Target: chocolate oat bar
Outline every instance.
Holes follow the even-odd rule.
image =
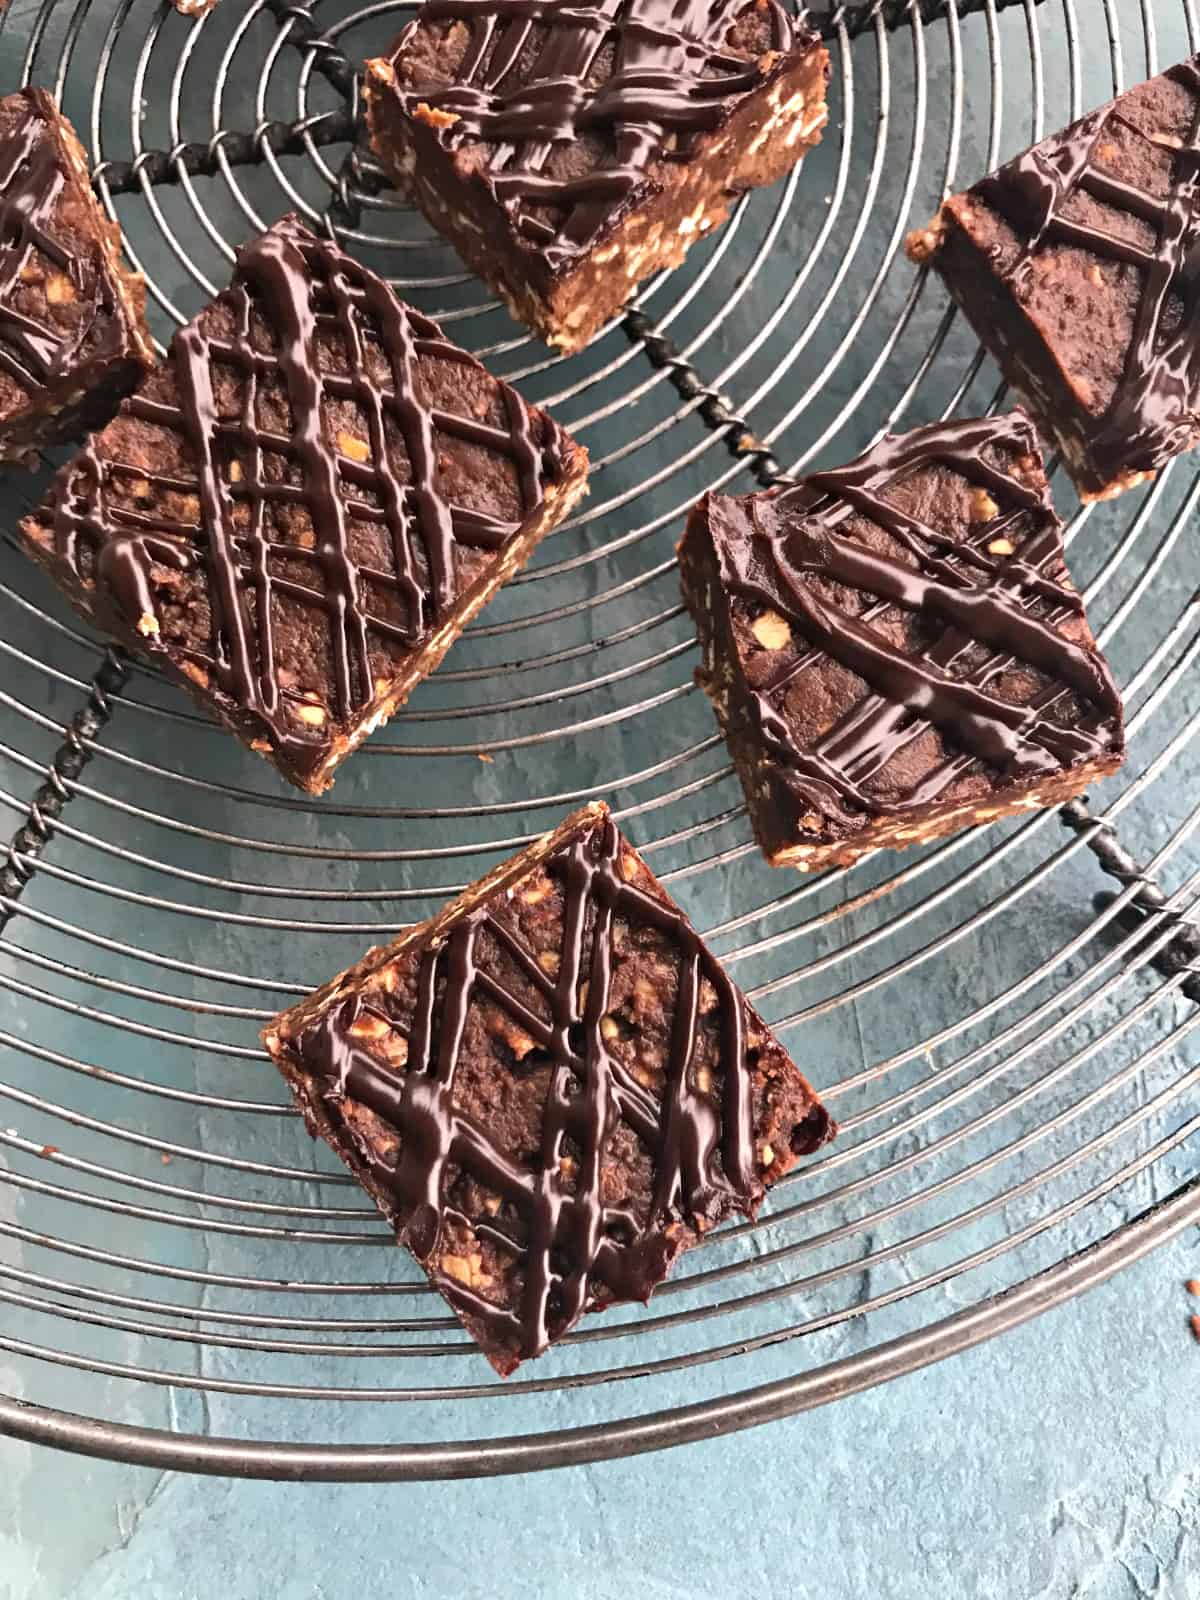
[[[47,90],[29,87],[0,100],[0,461],[36,465],[38,448],[77,439],[108,420],[154,358],[144,321],[144,283],[121,263],[119,228],[105,217],[91,187],[86,152]]]
[[[322,1135],[367,1191],[501,1376],[563,1336],[584,1313],[650,1296],[680,1253],[729,1216],[754,1216],[768,1186],[834,1134],[834,1125],[807,1082],[599,803],[590,805],[474,885],[430,921],[409,929],[268,1026],[262,1037],[314,1135]]]
[[[916,262],[931,261],[1008,380],[1025,398],[1044,435],[1058,446],[1084,500],[1107,499],[1151,477],[1162,465],[1200,440],[1200,56],[1140,85],[1031,149],[944,205],[929,227],[910,236],[907,251]]]
[[[548,417],[445,338],[436,324],[401,303],[381,278],[289,217],[240,250],[233,284],[175,336],[168,359],[59,475],[47,505],[22,523],[23,543],[86,616],[157,663],[293,783],[315,794],[329,787],[339,762],[395,710],[584,490],[587,455]]]
[[[738,192],[781,179],[819,138],[825,122],[829,57],[815,32],[778,0],[599,0],[598,4],[562,4],[555,0],[427,0],[383,59],[367,62],[366,104],[373,147],[420,209],[521,321],[564,352],[578,350],[624,305],[641,279],[681,261],[692,242],[723,222]]]
[[[693,510],[679,552],[684,598],[698,626],[703,652],[700,682],[712,700],[740,777],[755,835],[770,864],[811,870],[847,863],[880,846],[903,847],[1028,808],[1063,802],[1120,765],[1125,751],[1121,700],[1064,563],[1060,524],[1054,512],[1033,426],[1020,411],[997,418],[940,424],[885,438],[852,465],[744,499],[708,493]]]

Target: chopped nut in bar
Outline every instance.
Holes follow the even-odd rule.
[[[262,1036],[314,1135],[322,1135],[367,1191],[499,1373],[506,1375],[568,1333],[582,1315],[622,1301],[648,1299],[678,1255],[730,1216],[755,1216],[767,1188],[836,1130],[802,1075],[601,806],[594,803],[479,882],[428,922],[409,929],[268,1026]]]
[[[710,493],[693,509],[679,551],[684,598],[698,626],[703,654],[700,680],[712,700],[738,772],[757,839],[770,864],[812,870],[850,862],[880,846],[903,847],[1031,807],[1061,803],[1119,766],[1125,753],[1121,700],[1064,564],[1061,535],[1030,421],[1019,411],[1005,417],[943,424],[884,439],[851,465],[743,499]]]

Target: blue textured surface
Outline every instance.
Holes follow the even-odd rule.
[[[1200,1471],[1190,1407],[1200,1354],[1190,1342],[1185,1277],[1200,1275],[1200,1242],[1193,1235],[1004,1340],[842,1404],[762,1430],[635,1461],[508,1481],[387,1488],[305,1488],[156,1477],[0,1443],[0,1594],[5,1600],[340,1600],[357,1595],[768,1596],[1123,1600],[1200,1595]],[[972,1092],[952,1112],[881,1126],[877,1160],[912,1164],[872,1186],[864,1180],[861,1208],[930,1194],[908,1215],[903,1209],[808,1254],[807,1223],[775,1218],[799,1187],[774,1202],[764,1229],[695,1258],[704,1268],[781,1245],[803,1249],[732,1285],[781,1292],[716,1321],[644,1333],[644,1313],[628,1318],[628,1337],[572,1346],[545,1359],[552,1376],[763,1334],[829,1311],[832,1326],[754,1355],[642,1381],[464,1404],[354,1407],[233,1398],[187,1386],[293,1377],[317,1382],[486,1382],[473,1355],[399,1363],[310,1356],[253,1359],[233,1347],[162,1347],[117,1330],[5,1312],[4,1330],[116,1364],[146,1359],[178,1371],[174,1387],[129,1384],[72,1367],[0,1358],[0,1390],[159,1428],[358,1442],[564,1427],[716,1395],[866,1349],[873,1341],[942,1317],[1118,1227],[1196,1171],[1195,1150],[1182,1149],[1013,1255],[909,1296],[919,1272],[935,1272],[1035,1221],[1050,1204],[1050,1185],[1008,1194],[1121,1116],[1133,1116],[1195,1064],[1195,1048],[1169,1039],[1193,1011],[1137,971],[1080,1014],[1061,1039],[1019,1035],[991,1052],[998,1016],[838,1100],[839,1115],[903,1092],[930,1107],[962,1077]],[[232,1097],[282,1100],[282,1090],[260,1061],[225,1056],[212,1043],[254,1044],[247,1018],[188,1010],[213,997],[210,980],[127,959],[102,941],[108,937],[179,959],[264,977],[219,989],[219,998],[274,1006],[287,996],[268,980],[315,982],[364,942],[362,933],[314,936],[158,913],[79,892],[54,867],[187,901],[192,891],[162,873],[97,850],[85,835],[221,877],[303,890],[385,889],[412,898],[355,904],[347,915],[384,925],[433,908],[439,887],[473,864],[281,861],[185,835],[84,798],[25,898],[31,914],[79,920],[95,938],[82,945],[32,916],[16,919],[18,949],[0,954],[0,972],[176,1030],[175,1048],[3,994],[4,1026],[147,1083]],[[117,1180],[84,1178],[37,1158],[51,1137],[66,1157],[111,1164],[144,1185],[177,1184],[198,1215],[254,1217],[253,1205],[355,1205],[293,1121],[170,1102],[47,1070],[44,1060],[9,1052],[3,1072],[21,1093],[57,1096],[150,1141],[144,1147],[4,1101],[31,1150],[4,1150],[14,1172],[130,1197]],[[1021,979],[1088,928],[1093,894],[1108,885],[1081,848],[1023,889],[1012,914],[973,927],[910,981],[882,985],[821,1014],[789,1039],[819,1084],[863,1075]],[[1039,870],[1068,840],[1053,816],[1024,838],[1009,826],[964,841],[956,854],[878,903],[816,925],[738,972],[747,982],[815,969],[767,1003],[773,1017],[870,977],[887,960],[970,921],[972,911]],[[783,445],[800,452],[820,439],[827,460],[865,442],[929,345],[945,301],[930,293],[876,377],[879,330],[891,327],[913,284],[900,261],[883,283],[871,317],[840,354],[857,283],[780,388],[761,403],[768,424],[806,387],[816,391]],[[726,465],[718,451],[666,472],[705,436],[694,418],[671,422],[675,397],[660,383],[601,430],[615,457],[598,476],[592,502],[613,503],[604,525],[580,533],[581,550],[628,530],[621,497],[664,462],[664,482],[637,496],[628,519],[664,518],[624,567],[617,557],[539,585],[538,603],[558,604],[668,557],[679,519],[667,515]],[[385,1277],[403,1287],[414,1281],[401,1253],[198,1233],[0,1190],[0,1220],[204,1273]],[[481,767],[471,751],[435,769],[447,792],[485,804],[557,786],[603,786],[712,728],[695,694],[585,739],[558,738],[552,779],[517,749]],[[190,824],[282,837],[288,844],[388,848],[394,827],[271,811],[157,782],[102,754],[88,776],[126,804],[157,808]],[[41,667],[86,680],[95,652],[52,633],[36,614],[5,611],[5,643],[27,651],[36,669],[6,662],[3,689],[49,720],[6,718],[3,737],[42,764],[55,747],[58,725],[78,707],[78,688]],[[1101,577],[1093,613],[1117,615],[1190,482],[1190,467],[1166,481],[1146,527],[1109,574],[1105,566],[1144,499],[1094,513],[1070,554],[1081,582]],[[121,707],[106,739],[119,754],[244,784],[271,797],[273,781],[221,735]],[[1112,656],[1124,682],[1200,588],[1200,555],[1188,523],[1146,595],[1119,621]],[[784,292],[821,219],[797,204],[751,290],[701,346],[706,371],[737,355]],[[705,928],[781,891],[764,866],[741,856],[726,869],[680,880],[680,897]],[[1121,827],[1143,854],[1162,847],[1183,821],[1195,791],[1195,749],[1185,747]],[[158,1278],[120,1275],[14,1244],[3,1259],[110,1292],[168,1295]],[[844,213],[853,218],[876,133],[870,43],[855,52],[858,136]],[[334,804],[389,804],[412,770],[363,755],[340,782]],[[1193,670],[1135,740],[1131,778],[1198,706]],[[891,121],[880,142],[899,173],[912,137],[913,63],[895,46]],[[737,805],[732,782],[637,819],[639,841]],[[1091,937],[1013,1010],[1020,1015],[1098,969],[1112,941]],[[906,420],[934,414],[974,350],[958,326]],[[129,202],[157,282],[189,307],[198,297],[186,268]],[[1081,0],[1085,99],[1102,98],[1108,51],[1099,0]],[[472,738],[460,724],[421,720],[454,700],[444,680],[425,685],[397,739]],[[974,1176],[967,1164],[1004,1151],[1131,1066],[1119,1092]],[[1118,1145],[1131,1160],[1194,1111],[1194,1094],[1161,1106]],[[163,990],[158,1008],[41,967],[34,955]],[[247,1153],[305,1174],[302,1186],[212,1167],[194,1153]],[[990,120],[984,93],[967,97],[959,170],[979,170]],[[515,727],[622,707],[620,685],[593,689]],[[952,80],[945,36],[929,34],[929,113],[935,127]],[[751,206],[721,282],[739,284],[771,202]],[[176,192],[162,205],[218,280],[223,267]],[[1019,102],[1025,19],[1003,17],[1007,93]],[[191,1313],[258,1303],[197,1289],[186,1279],[177,1291],[182,1328]],[[908,1252],[907,1236],[996,1197],[998,1209]],[[1060,121],[1062,39],[1045,23],[1048,122]],[[250,892],[196,887],[194,906],[281,909]],[[646,610],[644,593],[585,621],[596,639]],[[227,238],[242,237],[247,223],[217,184],[204,195]],[[922,219],[937,196],[936,150],[900,223]],[[1117,8],[1129,77],[1138,76],[1138,6]],[[5,553],[1,577],[52,611],[46,588]],[[1158,6],[1162,59],[1181,53],[1180,7]],[[807,194],[834,188],[836,142],[810,163]],[[638,692],[687,681],[688,656],[639,677]],[[667,853],[668,866],[739,841],[735,829]],[[422,847],[478,837],[463,823],[405,835]],[[704,1292],[689,1286],[656,1300],[652,1315],[705,1304]],[[1052,1190],[1055,1201],[1110,1170],[1091,1160]],[[911,926],[877,952],[868,940],[890,918],[912,910]],[[1186,844],[1164,865],[1172,889],[1200,864]],[[246,180],[270,216],[285,205],[267,173]],[[897,871],[894,859],[866,865],[851,880],[854,894]],[[970,71],[985,73],[978,17],[962,32]],[[291,1313],[338,1316],[344,1300],[279,1301]],[[793,1272],[830,1271],[823,1291],[786,1294]],[[834,1196],[822,1224],[855,1224],[855,1196]],[[800,309],[815,300],[845,235],[821,257]],[[26,796],[30,767],[0,763],[0,783]],[[710,245],[698,249],[664,296],[674,305]],[[996,388],[986,368],[959,408],[985,405]],[[85,122],[91,85],[74,62],[74,114]],[[931,894],[955,874],[980,868],[944,907]],[[554,821],[545,811],[490,824],[491,834]],[[300,898],[283,911],[335,919],[343,910]],[[488,661],[486,646],[465,641],[450,665]],[[248,101],[255,74],[231,74],[230,101]],[[818,889],[806,912],[826,913],[846,891]],[[1006,149],[1028,134],[1023,108],[1003,128]],[[529,589],[503,597],[494,614],[529,609]],[[351,1308],[357,1315],[413,1310],[412,1300]],[[1109,1040],[1102,1033],[1145,1004],[1143,1020]],[[826,418],[846,405],[853,420],[832,440]],[[207,1205],[209,1192],[233,1193],[246,1212]],[[167,1170],[158,1142],[194,1148]],[[871,1297],[894,1298],[869,1316],[846,1315]],[[249,35],[264,50],[276,36],[262,18]],[[618,334],[583,364],[625,352]],[[876,204],[890,222],[894,196],[885,180]],[[656,605],[674,603],[673,577],[653,591]],[[231,28],[237,0],[225,0],[216,25]],[[1058,1065],[1093,1039],[1096,1057]],[[766,355],[733,386],[747,394]],[[787,319],[774,345],[806,324]]]
[[[986,1347],[824,1410],[730,1438],[647,1457],[520,1479],[408,1486],[292,1486],[197,1479],[72,1460],[5,1444],[0,1505],[0,1596],[14,1600],[348,1600],[355,1596],[628,1600],[724,1600],[728,1596],[789,1595],[803,1600],[1187,1600],[1200,1593],[1200,1481],[1194,1408],[1200,1357],[1187,1332],[1182,1280],[1200,1265],[1200,1241],[1189,1235],[1085,1297]]]

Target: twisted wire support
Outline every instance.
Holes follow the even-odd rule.
[[[1200,1004],[1200,929],[1187,913],[1168,906],[1166,894],[1122,843],[1116,829],[1107,820],[1092,817],[1085,796],[1081,796],[1061,807],[1059,815],[1064,827],[1084,837],[1084,842],[1106,872],[1123,886],[1137,885],[1134,896],[1117,919],[1125,928],[1136,928],[1151,914],[1175,924],[1176,930],[1170,941],[1152,961],[1153,966],[1169,979],[1183,972],[1192,973],[1180,986],[1180,992],[1194,1004]],[[1112,897],[1103,895],[1096,898],[1103,904]]]
[[[216,177],[221,157],[232,166],[256,165],[262,162],[267,148],[276,156],[303,154],[308,142],[322,148],[356,138],[357,119],[352,109],[339,109],[305,117],[292,122],[270,119],[263,121],[251,132],[219,128],[208,141],[182,141],[169,150],[145,149],[132,161],[106,160],[97,163],[91,174],[92,184],[106,183],[110,195],[138,192],[144,179],[154,186],[179,182],[182,176]]]
[[[680,397],[689,402],[700,400],[697,413],[712,431],[724,434],[724,442],[734,458],[745,462],[764,488],[787,481],[773,452],[756,438],[749,422],[736,412],[729,397],[704,381],[697,369],[682,355],[674,341],[660,330],[644,311],[634,306],[622,318],[622,330],[631,343],[641,346],[652,366],[663,372]]]
[[[349,58],[334,41],[327,38],[312,14],[311,6],[304,0],[266,0],[266,8],[282,26],[289,24],[288,42],[298,49],[312,54],[314,67],[348,102],[352,110],[357,106],[358,90],[360,77],[358,65]]]
[[[848,37],[854,39],[874,27],[877,17],[889,32],[911,25],[913,18],[924,28],[943,21],[952,10],[961,19],[988,10],[989,0],[864,0],[854,4],[838,3],[822,7],[810,6],[810,19],[825,41],[832,40],[843,26]],[[993,0],[995,12],[1001,12],[1021,3],[1025,0]],[[1045,0],[1034,0],[1035,5],[1045,4]]]
[[[37,860],[53,837],[55,824],[74,795],[74,785],[92,758],[94,744],[113,716],[112,697],[122,692],[131,671],[116,647],[109,647],[92,679],[87,700],[66,725],[63,740],[52,756],[44,779],[29,803],[26,817],[8,843],[0,875],[0,935],[6,929],[16,911],[16,903],[33,876]]]

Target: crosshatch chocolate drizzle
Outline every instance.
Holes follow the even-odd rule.
[[[96,271],[95,262],[71,249],[48,229],[66,181],[59,151],[48,123],[54,104],[43,90],[26,90],[29,114],[18,118],[0,140],[0,367],[26,389],[44,386],[68,367],[77,349],[94,324],[95,316],[79,316],[74,332],[66,333],[21,311],[13,301],[24,268],[36,251],[67,275],[78,296],[103,293],[103,274]]]
[[[973,192],[1014,228],[1023,242],[1017,259],[1003,274],[1020,300],[1037,253],[1052,245],[1076,247],[1098,257],[1137,268],[1141,285],[1123,373],[1106,408],[1081,417],[1090,459],[1108,482],[1129,471],[1151,471],[1193,443],[1200,386],[1200,60],[1199,56],[1171,68],[1163,77],[1185,89],[1193,101],[1190,126],[1180,148],[1160,145],[1122,111],[1125,96],[1080,120],[1065,132],[1029,150],[982,181]],[[1168,150],[1171,168],[1166,195],[1159,196],[1105,170],[1100,151],[1114,124],[1142,144]],[[1080,193],[1148,225],[1156,235],[1150,248],[1064,210],[1072,197]]]
[[[474,139],[490,144],[486,178],[519,234],[542,249],[554,269],[589,246],[646,182],[649,164],[662,157],[685,158],[698,134],[718,127],[741,97],[757,87],[809,32],[775,0],[762,0],[771,42],[759,59],[748,59],[729,48],[727,38],[747,0],[599,0],[595,5],[566,0],[425,0],[418,18],[401,35],[394,54],[402,52],[416,28],[444,21],[462,21],[470,26],[470,41],[452,84],[424,86],[402,95],[411,116],[422,103],[457,119],[438,133],[448,149]],[[606,155],[592,170],[555,178],[545,170],[554,148],[594,132],[605,138]],[[609,46],[615,51],[611,73],[597,81],[593,75],[598,56]],[[551,221],[537,210],[548,206],[561,213]],[[537,54],[527,71],[523,57],[532,48]]]
[[[438,436],[467,441],[507,457],[515,471],[524,514],[532,512],[564,470],[565,436],[550,422],[541,445],[534,436],[530,414],[517,392],[501,384],[507,428],[432,408],[422,399],[417,362],[428,359],[474,365],[474,359],[445,340],[435,324],[399,302],[382,279],[289,217],[240,251],[235,281],[220,299],[233,312],[233,336],[217,337],[204,314],[175,335],[170,358],[176,393],[170,400],[141,391],[125,403],[124,414],[184,435],[196,476],[179,480],[101,457],[101,434],[59,476],[52,519],[58,555],[81,574],[86,550],[94,551],[98,601],[111,607],[126,630],[157,614],[153,567],[204,571],[213,621],[210,649],[193,657],[241,711],[260,723],[297,770],[315,770],[329,747],[332,729],[315,731],[291,714],[292,692],[279,682],[273,633],[276,603],[283,597],[324,613],[329,629],[337,716],[347,720],[373,700],[371,640],[410,650],[422,645],[454,604],[456,545],[498,552],[520,524],[452,504],[438,486]],[[119,504],[108,492],[115,472],[145,478],[155,494],[195,494],[200,503],[200,527],[171,520],[163,511]],[[354,402],[367,421],[369,454],[365,462],[348,458],[330,438],[325,406],[335,399]],[[350,543],[350,522],[385,524],[390,538],[393,572],[358,564]],[[310,551],[276,534],[273,511],[300,506],[312,521],[313,546]],[[238,416],[223,415],[213,390],[216,368],[232,368],[246,388]],[[268,385],[284,393],[292,422],[287,435],[263,423],[259,401]],[[371,614],[366,586],[401,596],[401,620]],[[282,576],[277,566],[282,558],[309,561],[311,581]],[[402,474],[389,457],[388,428],[398,429],[408,467]],[[340,341],[348,369],[332,371],[321,342]],[[372,353],[385,357],[390,382],[374,375]],[[274,348],[266,350],[257,318],[270,328]],[[241,468],[236,482],[229,473],[230,458]]]
[[[764,741],[780,773],[803,803],[840,820],[899,814],[930,804],[978,760],[1013,782],[1027,781],[1122,751],[1121,699],[1100,653],[1063,636],[1062,623],[1082,611],[1082,601],[1066,580],[1058,523],[1047,492],[1028,485],[1003,466],[1004,454],[1032,455],[1037,447],[1029,419],[1016,412],[1008,417],[942,424],[883,439],[869,453],[843,469],[811,475],[796,487],[750,499],[752,525],[719,545],[727,587],[757,608],[767,607],[787,617],[807,645],[755,693]],[[910,470],[939,463],[989,495],[998,509],[973,538],[953,541],[892,503],[888,493]],[[824,654],[863,679],[869,692],[808,748],[798,748],[780,706],[790,684]],[[868,784],[932,726],[945,738],[948,753],[909,792],[889,801],[870,791]],[[893,607],[922,615],[942,630],[928,647],[909,655],[871,624]],[[1003,672],[1020,665],[1035,669],[1051,681],[1029,704],[1014,704],[989,690]],[[864,516],[891,535],[914,560],[911,565],[870,548],[838,530],[853,514]],[[857,616],[827,599],[830,580],[866,599]],[[963,672],[962,658],[982,645],[985,657]],[[719,500],[739,521],[741,501]]]
[[[374,994],[369,1002],[353,994],[325,1012],[293,1042],[294,1056],[334,1116],[345,1096],[366,1106],[399,1135],[399,1153],[386,1158],[370,1140],[355,1140],[356,1153],[389,1201],[397,1232],[452,1304],[487,1327],[491,1338],[521,1359],[539,1354],[590,1307],[649,1296],[679,1248],[669,1232],[670,1224],[696,1217],[716,1222],[733,1209],[752,1215],[764,1194],[754,1158],[750,1071],[747,1060],[745,1002],[679,909],[627,881],[620,870],[621,839],[612,820],[590,821],[545,864],[562,885],[563,923],[557,975],[549,977],[516,930],[483,906],[456,923],[445,942],[422,953],[404,1074],[383,1065],[351,1032],[364,1007],[392,1022]],[[495,1147],[486,1128],[454,1106],[455,1080],[469,1008],[481,998],[498,1004],[552,1061],[552,1075],[543,1113],[541,1151],[534,1171]],[[617,918],[665,936],[680,958],[677,998],[661,1103],[607,1048],[601,1024],[609,1006],[614,924]],[[524,1294],[516,1307],[499,1306],[438,1268],[436,1252],[446,1222],[461,1222],[524,1263]],[[601,1198],[605,1151],[619,1122],[631,1127],[655,1161],[650,1216],[641,1219]],[[720,1100],[698,1091],[688,1070],[696,1047],[702,979],[716,990],[720,1024]],[[445,1191],[452,1167],[514,1207],[520,1221],[460,1216]],[[503,951],[543,1003],[537,1010],[506,988],[478,957],[483,934]],[[814,1101],[812,1117],[796,1131],[795,1152],[818,1146],[829,1133],[829,1119]],[[573,1193],[563,1187],[559,1163],[568,1137],[581,1151]]]

